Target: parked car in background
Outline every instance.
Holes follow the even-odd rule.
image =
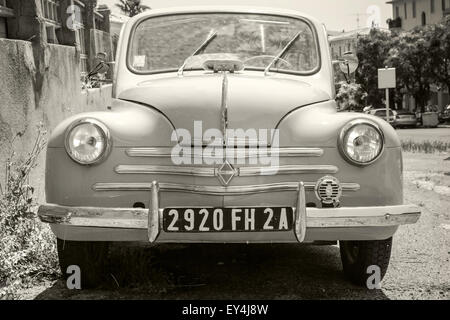
[[[388,120],[387,114],[387,110],[386,108],[383,108],[379,109],[373,109],[368,111],[368,114],[370,114],[380,118],[388,122],[393,126],[395,125],[395,117],[396,119],[395,113],[396,112],[391,109],[389,111],[389,118]]]
[[[133,17],[123,27],[118,47],[112,106],[101,111],[79,114],[60,122],[49,138],[46,161],[46,203],[39,206],[39,218],[50,225],[57,239],[59,260],[63,275],[71,264],[80,266],[82,285],[91,285],[108,273],[108,247],[112,242],[169,243],[258,243],[336,244],[339,240],[344,273],[354,283],[366,287],[369,267],[377,266],[380,279],[384,276],[389,263],[393,236],[400,225],[415,223],[420,217],[420,207],[403,203],[402,162],[401,142],[394,129],[381,119],[383,111],[375,111],[375,116],[352,112],[338,113],[335,98],[332,63],[326,30],[321,22],[296,11],[262,8],[193,7],[189,8],[151,10]],[[266,130],[271,136],[261,135]]]
[[[415,113],[405,110],[399,110],[394,112],[396,113],[396,114],[394,126],[397,128],[410,127],[416,127],[418,122]]]

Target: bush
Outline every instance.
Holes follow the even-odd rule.
[[[404,151],[417,153],[416,152],[426,153],[445,152],[446,152],[450,150],[450,143],[445,142],[441,141],[431,141],[415,142],[411,140],[406,140],[408,141],[401,141],[402,149]]]
[[[364,102],[368,94],[364,92],[360,84],[352,83],[348,83],[344,81],[338,84],[338,89],[336,97],[336,102],[338,103],[339,111],[357,111],[362,112],[365,106]]]
[[[45,146],[45,133],[40,125],[33,149],[22,159],[17,159],[13,150],[6,162],[6,180],[4,186],[0,186],[0,299],[13,299],[18,297],[17,290],[47,278],[53,278],[58,275],[58,268],[56,248],[56,242],[48,226],[40,222],[35,211],[36,206],[34,196],[34,188],[28,184],[30,171],[36,166],[38,156]]]

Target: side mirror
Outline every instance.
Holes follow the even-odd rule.
[[[88,73],[88,77],[91,77],[97,75],[103,75],[107,73],[110,67],[107,63],[103,61],[99,61],[93,69]]]
[[[103,79],[110,68],[110,63],[107,62],[107,54],[104,52],[100,52],[96,54],[96,55],[93,62],[94,62],[94,66],[87,76],[89,78],[96,76],[100,79],[96,79],[104,82],[108,82]]]
[[[351,52],[345,52],[340,59],[333,61],[333,64],[339,64],[340,69],[346,76],[347,82],[349,82],[350,77],[357,69],[359,65],[359,61],[356,55]]]

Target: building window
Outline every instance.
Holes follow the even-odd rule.
[[[421,19],[422,26],[425,26],[426,24],[426,16],[425,12],[422,12]]]
[[[416,18],[416,1],[413,1],[412,6],[412,10],[413,18]]]
[[[342,55],[342,48],[343,47],[339,46],[339,57],[343,56]]]
[[[434,0],[430,0],[430,7],[431,13],[434,13],[435,11],[435,5]]]
[[[442,11],[445,11],[446,7],[446,0],[442,0]]]
[[[400,14],[399,13],[399,9],[401,9],[397,6],[396,5],[395,12],[395,18],[398,18]]]
[[[407,14],[407,4],[405,1],[404,6],[404,19],[406,20],[408,15]]]
[[[349,42],[348,46],[348,50],[346,51],[351,52],[352,50],[351,49],[351,45]]]
[[[0,38],[7,38],[7,18],[15,17],[14,16],[14,11],[6,6],[6,0],[0,0]]]
[[[42,15],[44,19],[47,36],[47,42],[56,44],[59,43],[57,37],[57,33],[61,28],[60,5],[59,1],[53,0],[41,0]]]
[[[81,21],[77,21],[77,24],[75,30],[75,41],[79,50],[80,54],[80,72],[82,76],[87,75],[88,71],[88,54],[86,46],[86,31],[84,22],[86,14],[85,9],[85,4],[78,0],[74,0],[73,3],[79,8],[80,12],[79,11]]]

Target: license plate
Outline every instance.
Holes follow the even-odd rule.
[[[243,208],[165,208],[163,211],[163,229],[167,232],[239,232],[260,231],[267,232],[292,230],[293,220],[293,209],[290,207],[247,207]]]

